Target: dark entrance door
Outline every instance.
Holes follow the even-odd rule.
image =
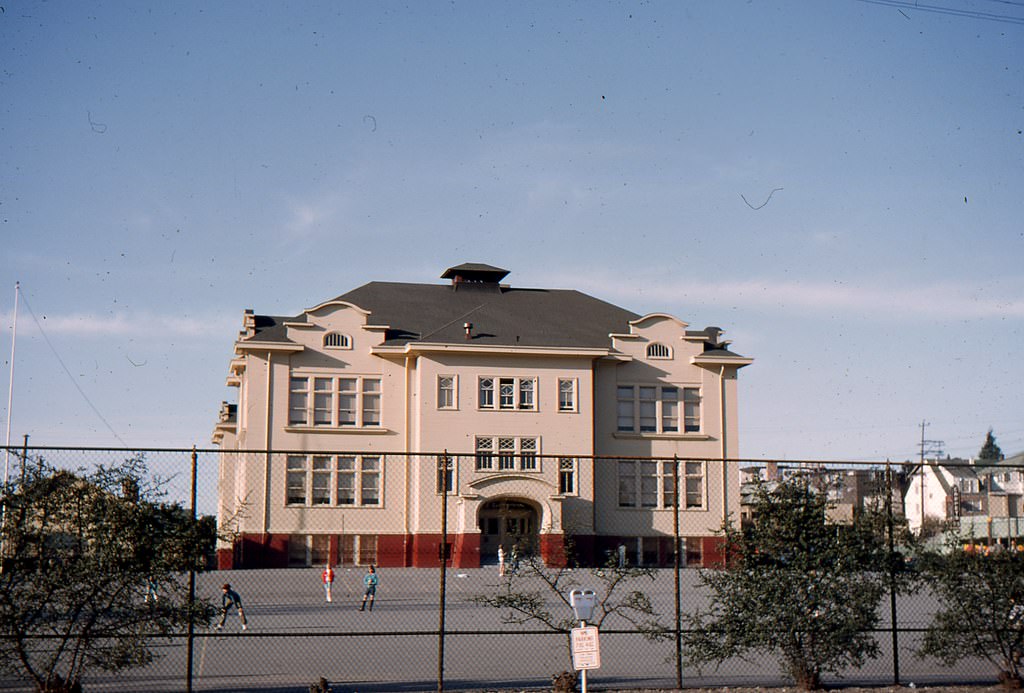
[[[511,499],[503,499],[486,502],[479,511],[479,525],[481,532],[481,562],[496,562],[498,546],[503,546],[506,556],[510,556],[513,546],[517,548],[518,554],[522,556],[533,552],[537,545],[538,522],[537,511],[533,506],[525,502]]]

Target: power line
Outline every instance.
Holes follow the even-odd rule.
[[[24,304],[47,344],[55,357],[81,396],[114,437],[118,441],[125,447],[130,447],[121,438],[89,398],[68,368],[54,346],[49,339],[46,333],[31,307],[26,296],[22,293],[22,301]]]
[[[1020,16],[975,10],[967,10],[931,4],[923,4],[910,0],[857,0],[860,2],[897,8],[901,10],[905,9],[939,14],[960,17],[1011,24],[1024,25],[1024,17]],[[1017,7],[1024,7],[1024,3],[1007,0],[989,0]]]

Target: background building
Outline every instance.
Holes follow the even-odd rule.
[[[482,264],[464,264],[444,271],[445,284],[372,282],[289,318],[245,312],[227,383],[238,388],[238,404],[223,404],[213,440],[222,448],[218,520],[238,531],[237,541],[219,551],[221,567],[304,565],[321,561],[436,566],[442,539],[442,499],[447,496],[447,543],[453,565],[472,567],[493,559],[498,549],[539,552],[547,561],[562,561],[563,538],[569,534],[581,560],[596,560],[623,545],[631,562],[656,565],[672,559],[674,457],[679,457],[680,517],[689,562],[710,563],[717,557],[716,528],[739,509],[738,468],[721,461],[738,455],[737,371],[753,361],[731,351],[715,326],[696,331],[677,318],[660,312],[641,316],[574,290],[523,289],[501,284],[508,271]]]
[[[1024,537],[1024,452],[999,460],[968,459],[927,460],[911,477],[905,499],[908,524],[912,531],[919,532],[931,522],[936,529],[947,529],[953,531],[966,540],[984,543],[989,545],[1016,546]]]

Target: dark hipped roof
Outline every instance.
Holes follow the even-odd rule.
[[[456,275],[471,275],[473,280],[439,284],[371,282],[332,299],[350,303],[370,313],[366,324],[388,327],[384,344],[396,346],[414,342],[503,346],[588,348],[609,348],[611,333],[629,333],[629,322],[640,315],[574,290],[546,289],[522,289],[499,285],[507,271],[486,265],[466,264],[446,270],[445,276],[455,279]],[[306,322],[306,315],[292,317],[254,315],[254,336],[245,341],[287,341],[285,322]],[[466,339],[465,323],[472,323],[471,340]]]
[[[370,312],[369,324],[388,325],[385,344],[398,345],[414,341],[467,344],[464,323],[472,323],[470,344],[477,345],[604,348],[610,347],[610,333],[628,332],[628,322],[640,317],[634,313],[574,290],[521,289],[491,285],[454,284],[438,285],[383,282],[372,282],[340,296],[336,300],[346,301]]]

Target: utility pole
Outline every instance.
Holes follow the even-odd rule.
[[[927,440],[925,437],[925,429],[930,424],[923,419],[920,425],[921,431],[921,438],[919,446],[919,457],[920,487],[920,509],[921,523],[919,532],[923,532],[925,525],[925,464],[926,456],[931,455],[937,457],[942,454],[943,445],[943,441],[935,440]]]

